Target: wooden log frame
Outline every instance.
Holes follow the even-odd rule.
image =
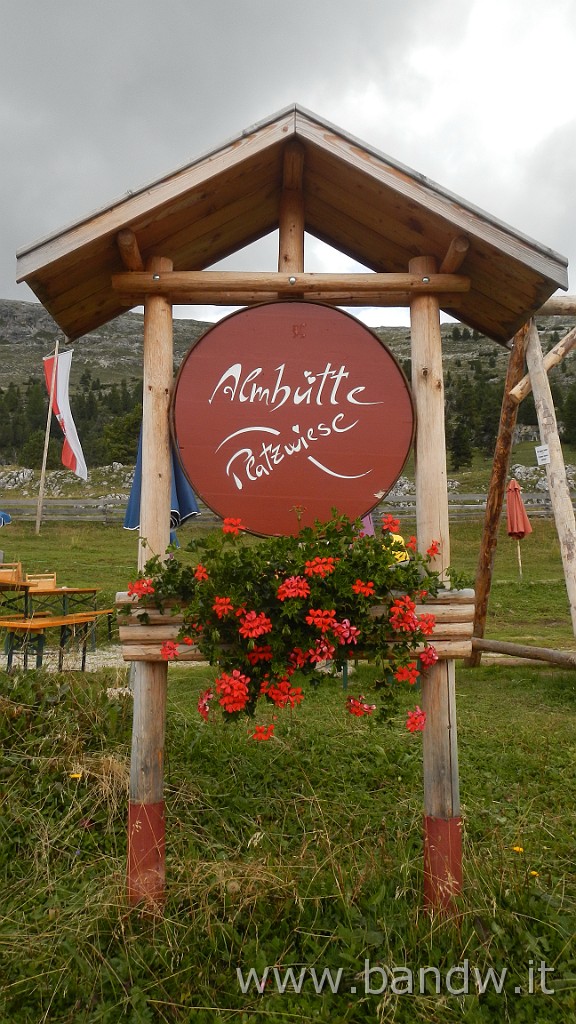
[[[119,637],[122,648],[122,654],[125,661],[134,662],[140,661],[159,662],[165,661],[162,655],[162,646],[165,641],[176,641],[183,621],[183,615],[174,611],[168,606],[162,611],[141,601],[125,592],[121,592],[116,595],[116,607]],[[178,661],[201,661],[205,660],[196,647],[183,644],[178,644]]]
[[[454,898],[462,888],[462,846],[457,749],[454,659],[440,660],[424,674],[422,684],[422,705],[426,715],[426,727],[423,734],[424,786],[424,899],[427,909],[451,913],[454,908]],[[445,432],[444,427],[444,395],[439,300],[437,295],[414,295],[411,304],[411,338],[412,390],[417,416],[415,452],[416,517],[419,549],[424,553],[434,540],[439,542],[439,554],[432,559],[432,567],[443,574],[450,563],[450,550]],[[437,266],[433,257],[416,257],[410,261],[409,272],[420,277],[432,277]]]
[[[117,241],[127,273],[114,276],[113,286],[131,306],[144,300],[144,455],[141,519],[141,534],[153,552],[167,549],[170,495],[170,468],[167,412],[172,380],[172,301],[250,304],[267,298],[296,296],[344,305],[410,305],[411,316],[413,393],[420,427],[416,436],[416,480],[417,526],[420,550],[426,550],[433,540],[440,541],[440,554],[432,561],[442,574],[450,562],[440,316],[440,303],[456,309],[459,296],[470,288],[470,280],[455,273],[467,256],[467,238],[457,238],[450,244],[439,273],[433,257],[416,257],[410,261],[409,274],[313,275],[303,273],[304,212],[301,185],[303,164],[296,148],[285,153],[284,188],[280,211],[279,273],[275,274],[228,274],[224,272],[173,272],[171,262],[154,256],[144,271],[137,239],[128,232]],[[462,884],[462,850],[456,730],[454,659],[471,650],[470,620],[448,623],[440,616],[437,629],[450,631],[445,640],[437,633],[435,646],[446,645],[437,664],[428,669],[423,681],[422,703],[428,719],[424,737],[424,851],[425,905],[432,910],[451,911]],[[165,852],[163,766],[167,664],[152,660],[149,630],[157,623],[123,626],[136,631],[137,640],[125,638],[137,663],[135,690],[129,818],[128,894],[131,902],[161,902],[165,891]],[[179,624],[171,621],[169,630],[178,632]],[[542,307],[542,314],[550,314],[553,309]],[[198,653],[190,650],[187,657],[194,659]]]
[[[125,661],[163,661],[162,648],[166,641],[176,641],[183,622],[183,615],[167,607],[162,612],[123,592],[116,595],[116,607],[120,642],[122,646],[122,655]],[[434,645],[440,659],[469,657],[472,651],[472,637],[474,614],[474,590],[445,591],[416,606],[416,614],[431,613],[435,616],[435,627],[428,641]],[[196,662],[206,660],[197,647],[179,643],[178,648],[178,662]],[[371,612],[375,619],[387,611],[387,606],[374,606]],[[363,649],[359,657],[369,660],[373,652]]]

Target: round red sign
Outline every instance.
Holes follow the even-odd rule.
[[[321,304],[292,301],[270,303],[237,312],[209,328],[188,353],[179,370],[172,402],[172,428],[184,470],[194,490],[218,516],[240,518],[248,531],[265,535],[294,534],[302,526],[329,519],[334,508],[354,520],[371,511],[400,475],[413,440],[414,416],[409,387],[400,366],[375,333],[347,313]]]

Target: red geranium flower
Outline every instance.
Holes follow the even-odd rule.
[[[338,638],[340,644],[357,644],[359,635],[361,631],[356,627],[352,625],[348,619],[343,619],[341,623],[336,623],[333,628],[333,632]]]
[[[220,620],[227,615],[233,613],[234,609],[231,599],[228,597],[224,597],[216,596],[212,608]]]
[[[415,602],[406,594],[404,597],[398,598],[393,601],[390,610],[389,617],[392,628],[397,631],[404,632],[415,632],[419,627],[419,621],[415,611]]]
[[[433,540],[430,545],[427,549],[427,556],[434,557],[440,553],[440,546],[439,541]]]
[[[226,533],[237,535],[244,529],[240,518],[225,517],[223,521],[222,531]]]
[[[335,646],[322,637],[317,640],[314,648],[312,648],[307,652],[308,656],[308,660],[312,663],[318,663],[323,661],[332,659],[335,651]]]
[[[248,700],[249,695],[248,686],[250,678],[242,674],[239,670],[235,669],[231,675],[224,673],[215,681],[216,693],[220,694],[219,704],[228,712],[240,711],[244,709]]]
[[[400,682],[407,682],[411,685],[414,685],[417,679],[420,674],[417,667],[417,663],[414,661],[410,661],[407,665],[398,667],[394,673],[395,678]]]
[[[412,732],[423,731],[426,723],[426,714],[418,705],[414,709],[408,712],[406,724],[407,729]]]
[[[366,703],[364,695],[361,695],[357,698],[348,695],[346,702],[347,709],[351,715],[359,717],[366,715],[371,715],[376,709],[376,705]]]
[[[351,586],[354,593],[365,596],[369,597],[374,595],[374,583],[370,581],[366,583],[359,579],[357,579],[355,583]]]
[[[301,576],[293,576],[287,578],[279,587],[277,591],[277,596],[279,600],[283,601],[289,598],[302,598],[307,597],[310,593],[310,587],[306,579]]]
[[[198,564],[194,572],[194,575],[197,581],[204,581],[209,578],[208,573],[206,569],[202,564]]]
[[[334,626],[336,622],[335,615],[335,609],[326,610],[320,609],[310,609],[308,614],[305,619],[306,623],[313,626],[318,629],[323,633],[330,631]]]
[[[166,640],[162,645],[161,650],[161,657],[165,660],[172,660],[177,658],[178,654],[178,644],[170,640]]]
[[[128,584],[128,595],[130,596],[135,595],[139,597],[155,593],[151,579],[139,579]]]
[[[406,547],[415,553],[417,549],[417,539],[415,535],[411,535],[406,543]]]
[[[436,649],[432,645],[428,645],[420,652],[419,656],[421,664],[424,668],[427,668],[434,664],[438,661],[438,655]]]
[[[426,635],[432,635],[435,627],[436,621],[434,614],[430,613],[424,613],[419,616],[418,622],[420,631]]]
[[[244,617],[239,628],[240,635],[246,638],[255,638],[272,631],[272,622],[263,612],[257,613],[254,611],[249,611]]]
[[[386,514],[388,515],[383,516],[381,522],[382,526],[382,530],[387,530],[393,533],[397,533],[400,527],[400,520],[390,514]]]
[[[198,711],[205,721],[208,721],[210,706],[210,702],[214,696],[213,691],[209,688],[200,693],[197,706]]]
[[[267,741],[273,736],[275,727],[273,722],[267,726],[261,725],[256,725],[254,733],[251,738],[257,741]]]
[[[335,571],[337,560],[333,557],[324,557],[316,556],[314,559],[306,561],[304,571],[307,576],[319,575],[322,577],[329,575]]]
[[[308,652],[304,652],[301,648],[298,647],[293,649],[289,656],[290,665],[295,669],[303,667],[308,659]]]
[[[265,691],[266,695],[271,699],[276,706],[281,708],[288,705],[292,708],[304,700],[304,695],[301,687],[292,687],[289,678],[286,676],[269,684]]]
[[[261,646],[256,646],[251,650],[247,652],[247,657],[251,665],[255,665],[262,661],[271,661],[273,656],[272,648],[268,645],[263,645]]]

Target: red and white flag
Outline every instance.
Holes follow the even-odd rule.
[[[44,371],[47,389],[50,395],[56,358],[57,358],[56,377],[53,398],[53,411],[58,420],[64,436],[64,444],[62,454],[62,462],[64,466],[72,471],[82,479],[87,480],[87,469],[82,450],[70,409],[69,398],[69,376],[73,350],[67,350],[56,357],[52,355],[44,358]]]

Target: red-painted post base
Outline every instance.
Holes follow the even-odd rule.
[[[159,904],[163,903],[165,892],[165,826],[164,801],[152,804],[129,803],[128,818],[128,869],[127,886],[129,902],[134,905],[141,902]]]
[[[426,908],[431,911],[447,913],[454,911],[453,898],[462,892],[462,818],[458,816],[445,819],[424,815],[424,903]]]

